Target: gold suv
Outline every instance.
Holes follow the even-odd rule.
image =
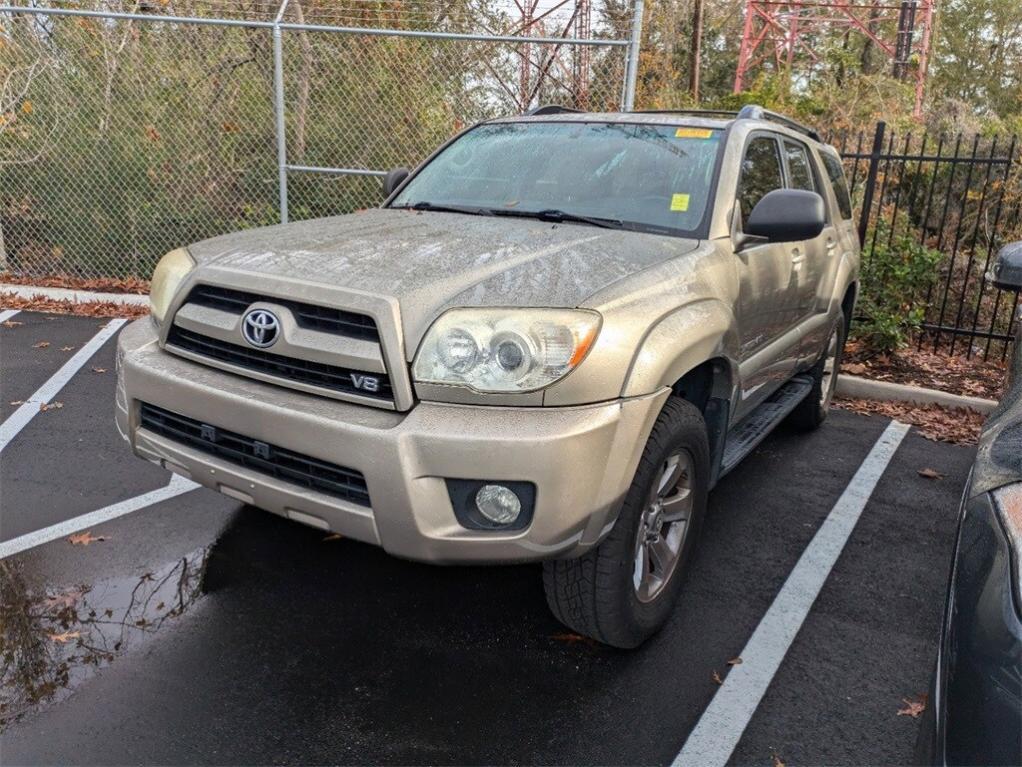
[[[438,563],[543,561],[547,599],[556,616],[574,630],[617,647],[635,647],[663,625],[675,601],[713,485],[784,418],[811,429],[826,418],[856,293],[860,251],[839,157],[812,130],[754,106],[735,114],[691,112],[594,114],[547,106],[524,116],[486,121],[454,137],[412,172],[397,168],[384,179],[385,202],[379,209],[228,234],[174,251],[162,258],[151,280],[151,314],[120,335],[117,425],[136,454],[234,498],[315,527],[381,546],[396,556]]]

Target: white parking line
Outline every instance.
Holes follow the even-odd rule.
[[[39,545],[64,537],[183,494],[201,486],[178,475],[172,475],[168,484],[164,487],[126,500],[4,542],[0,542],[0,560],[4,559]]]
[[[10,442],[40,411],[41,405],[48,403],[103,345],[111,337],[128,321],[124,319],[113,319],[65,363],[52,377],[0,425],[0,453]]]
[[[728,761],[851,534],[878,482],[910,427],[895,421],[888,425],[805,550],[772,604],[740,654],[742,664],[733,666],[671,766],[723,767]]]
[[[4,322],[10,319],[19,313],[19,310],[4,310],[0,312],[0,322]]]

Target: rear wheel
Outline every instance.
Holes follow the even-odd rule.
[[[826,419],[833,399],[842,359],[846,333],[846,327],[844,315],[840,313],[830,335],[823,355],[810,372],[813,383],[813,389],[792,412],[789,417],[789,422],[797,428],[808,431],[819,428]]]
[[[672,396],[657,419],[614,527],[601,544],[578,559],[544,563],[544,585],[549,606],[559,620],[577,632],[618,648],[634,648],[661,628],[672,612],[705,511],[708,488],[709,454],[705,424],[700,412],[690,403]]]

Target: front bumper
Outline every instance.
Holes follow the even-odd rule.
[[[669,391],[602,404],[560,408],[507,408],[420,403],[404,414],[336,401],[244,378],[177,357],[160,349],[152,323],[147,317],[128,326],[120,335],[118,349],[117,424],[136,454],[215,490],[277,514],[380,546],[396,556],[432,562],[511,562],[577,556],[596,544],[610,528],[634,474],[641,451]],[[365,476],[371,507],[360,506],[209,455],[140,427],[139,409],[143,402],[331,463],[359,471]],[[527,529],[511,532],[469,530],[457,523],[445,479],[525,481],[536,485],[535,513]]]

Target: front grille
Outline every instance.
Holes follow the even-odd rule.
[[[149,431],[202,452],[290,483],[337,497],[365,507],[370,507],[367,485],[361,472],[322,461],[198,421],[146,403],[141,403],[141,426]]]
[[[347,337],[379,342],[379,333],[373,318],[359,313],[231,289],[208,285],[198,285],[190,292],[185,302],[226,311],[240,315],[253,303],[263,301],[286,307],[293,315],[297,324],[303,328]]]
[[[392,387],[386,374],[369,373],[307,360],[274,354],[260,349],[243,347],[173,325],[170,330],[167,340],[168,345],[199,355],[250,370],[285,379],[282,383],[297,382],[335,391],[389,402],[393,401]],[[363,388],[370,381],[376,381],[377,390],[373,391]],[[363,386],[357,386],[356,381],[361,382]]]

